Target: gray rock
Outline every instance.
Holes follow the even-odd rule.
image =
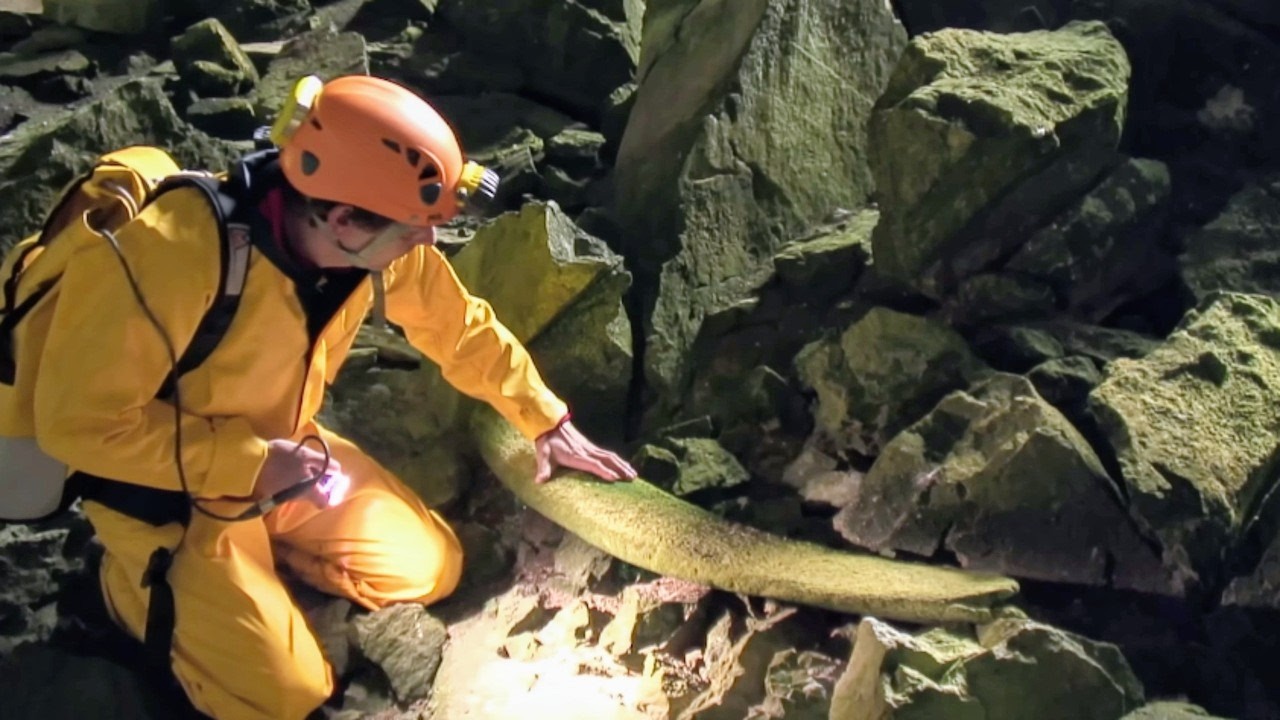
[[[39,103],[25,90],[7,85],[0,85],[0,136],[6,134],[10,129],[24,120],[38,107]]]
[[[705,438],[673,438],[662,443],[675,464],[674,472],[670,473],[669,482],[660,486],[678,496],[685,496],[702,490],[718,488],[725,489],[741,485],[749,479],[749,474],[734,456],[713,439]]]
[[[635,2],[614,5],[625,18],[621,19],[592,8],[589,3],[566,0],[462,0],[441,5],[437,15],[468,40],[469,44],[486,48],[488,56],[516,62],[523,73],[523,84],[533,94],[553,98],[579,115],[594,118],[612,92],[632,78],[639,52],[639,26],[643,4]]]
[[[1088,393],[1102,381],[1102,374],[1093,360],[1082,356],[1069,356],[1049,360],[1034,367],[1026,374],[1039,395],[1052,404],[1062,410],[1078,410],[1087,399]]]
[[[605,141],[605,137],[600,133],[582,128],[567,128],[548,139],[545,144],[546,157],[548,161],[577,176],[588,174],[597,169],[599,152]]]
[[[265,125],[269,125],[272,118],[265,118],[258,115],[251,100],[243,97],[222,98],[217,97],[198,99],[186,107],[185,118],[195,127],[214,136],[237,140],[250,140],[255,129]]]
[[[85,560],[80,554],[82,541],[71,543],[73,536],[88,537],[87,523],[77,516],[69,515],[41,526],[15,524],[0,526],[0,628],[4,629],[0,639],[0,657],[7,655],[17,646],[27,642],[47,640],[55,629],[56,617],[54,606],[58,595],[70,581],[84,570]]]
[[[877,106],[869,129],[871,161],[883,215],[872,238],[877,271],[906,283],[934,298],[946,297],[960,280],[983,270],[1021,245],[1028,232],[1065,206],[1114,162],[1124,114],[1129,66],[1124,50],[1102,23],[1073,23],[1058,31],[1003,35],[948,29],[913,39]]]
[[[1142,358],[1160,346],[1160,339],[1133,331],[1096,325],[1065,319],[1058,319],[1030,325],[1028,329],[1049,334],[1063,349],[1068,354],[1089,357],[1104,366],[1117,358]]]
[[[0,195],[7,200],[0,204],[0,248],[6,249],[23,236],[39,228],[56,193],[74,177],[86,171],[101,153],[134,144],[156,144],[169,150],[185,168],[218,170],[224,168],[240,153],[235,146],[212,138],[180,120],[157,80],[137,80],[120,85],[110,95],[86,104],[70,112],[35,123],[24,123],[0,145]]]
[[[272,60],[257,87],[254,101],[261,116],[274,118],[299,79],[308,75],[316,75],[325,80],[348,74],[369,74],[369,62],[365,39],[357,33],[334,31],[327,27],[293,36]]]
[[[127,35],[141,34],[154,28],[162,16],[164,3],[160,0],[43,0],[43,15],[49,20],[90,30]]]
[[[836,685],[830,720],[876,720],[887,717],[903,720],[1014,718],[1036,718],[1046,720],[1078,720],[1082,718],[1116,718],[1143,704],[1143,688],[1116,647],[1025,619],[999,620],[979,628],[976,636],[960,631],[937,628],[912,636],[872,617],[861,621],[847,669]]]
[[[149,669],[144,669],[141,658],[112,657],[57,647],[33,644],[21,647],[13,656],[0,660],[0,691],[5,699],[4,716],[7,720],[89,720],[113,718],[129,718],[133,720],[195,720],[204,716],[196,712],[179,693],[166,687]]]
[[[972,388],[946,396],[923,420],[902,431],[884,448],[858,488],[857,496],[834,518],[837,530],[851,542],[875,551],[901,550],[929,558],[941,549],[954,553],[964,567],[1049,581],[1173,593],[1169,580],[1160,571],[1160,558],[1149,550],[1125,514],[1118,490],[1087,442],[1063,415],[1038,396],[1026,378],[999,373]]]
[[[969,328],[993,324],[1037,320],[1052,316],[1057,309],[1053,291],[1048,283],[1028,275],[1002,272],[983,272],[960,280],[953,293],[943,304],[941,316],[953,325]]]
[[[20,83],[57,76],[82,75],[88,72],[92,66],[91,61],[77,49],[63,49],[30,55],[21,55],[14,53],[0,53],[0,81],[7,83]]]
[[[799,379],[817,393],[816,429],[835,449],[873,456],[902,428],[919,419],[946,393],[967,386],[985,367],[972,354],[963,338],[951,329],[935,321],[882,308],[874,308],[835,339],[817,341],[804,347],[794,360]]]
[[[832,297],[850,288],[871,260],[871,234],[879,218],[878,211],[868,209],[854,213],[850,217],[820,233],[786,244],[773,258],[775,272],[781,281],[795,290],[797,296],[820,298]]]
[[[1233,579],[1222,593],[1222,604],[1254,608],[1280,609],[1280,535],[1273,534],[1273,538],[1254,568],[1246,575]],[[1257,530],[1265,531],[1265,527]]]
[[[620,438],[624,429],[618,409],[623,406],[630,378],[632,357],[630,325],[621,300],[631,280],[619,257],[600,241],[582,231],[554,204],[528,204],[518,213],[507,214],[481,229],[452,262],[466,287],[492,304],[498,317],[528,346],[546,380],[567,399],[582,424],[604,438]],[[513,264],[512,256],[522,259]]]
[[[1116,168],[1075,204],[1029,238],[1003,269],[1046,281],[1058,297],[1055,306],[1080,319],[1099,320],[1128,300],[1157,289],[1171,278],[1174,270],[1172,256],[1159,246],[1165,226],[1166,205],[1170,192],[1170,176],[1164,162],[1130,159]]]
[[[1164,701],[1166,702],[1152,702],[1125,715],[1119,720],[1228,720],[1230,719],[1212,715],[1201,707],[1189,703]]]
[[[1280,213],[1280,176],[1274,176],[1245,188],[1233,196],[1228,204],[1216,218],[1189,236],[1184,254],[1179,258],[1183,281],[1198,301],[1219,290],[1258,293],[1280,296]]]
[[[15,17],[26,20],[28,16],[39,15],[43,9],[43,0],[0,0],[0,13],[11,14]],[[26,28],[30,28],[30,23],[25,23],[20,26]]]
[[[320,417],[327,425],[349,437],[374,456],[418,494],[429,506],[438,507],[454,500],[471,476],[466,436],[456,431],[455,427],[473,405],[444,380],[437,366],[427,361],[405,343],[396,351],[412,358],[413,364],[373,348],[392,342],[382,331],[367,326],[351,358],[333,386],[329,400]]]
[[[308,0],[236,0],[232,2],[225,0],[189,0],[185,9],[189,15],[194,15],[198,18],[210,17],[219,20],[238,38],[245,41],[265,40],[291,36],[307,29],[307,21],[312,11],[312,3]]]
[[[39,28],[23,39],[13,44],[10,50],[20,55],[30,55],[52,50],[62,50],[75,47],[86,40],[86,32],[79,28],[57,25],[52,25]],[[43,0],[34,0],[37,4]]]
[[[376,664],[388,676],[398,701],[408,703],[427,698],[430,694],[447,635],[444,623],[429,614],[423,606],[411,603],[391,606],[356,619],[352,624],[352,641],[362,654]]]
[[[1048,331],[1020,325],[1011,326],[997,325],[978,330],[972,342],[974,351],[984,360],[998,370],[1020,373],[1049,360],[1062,357],[1065,351],[1063,345]]]

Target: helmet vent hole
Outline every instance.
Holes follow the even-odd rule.
[[[419,181],[425,181],[439,177],[439,169],[432,163],[428,163],[421,172],[418,177]]]
[[[422,158],[421,152],[413,148],[408,148],[405,152],[406,158],[410,164],[414,167],[418,166]]]
[[[385,146],[395,152],[400,153],[401,151],[401,147],[399,143],[393,140],[389,139],[383,139],[382,142]]]
[[[301,156],[301,169],[304,175],[312,175],[319,169],[320,161],[318,157],[309,151],[304,151]]]
[[[310,123],[316,130],[321,131],[323,130],[321,123],[315,118],[311,118]]]
[[[438,200],[441,193],[442,187],[438,182],[420,187],[420,198],[425,205],[434,205]]]

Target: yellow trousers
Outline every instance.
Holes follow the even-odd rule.
[[[125,630],[141,641],[145,632],[149,593],[141,584],[151,553],[162,545],[175,551],[168,579],[173,591],[176,616],[171,655],[172,669],[195,708],[219,720],[286,720],[305,717],[331,695],[335,682],[318,642],[276,572],[278,562],[314,587],[372,609],[400,602],[430,603],[448,595],[456,587],[462,567],[462,550],[452,530],[395,477],[350,442],[330,432],[313,427],[322,434],[353,483],[349,495],[340,506],[320,510],[305,500],[290,501],[261,519],[224,523],[193,512],[190,524],[156,527],[88,502],[85,510],[106,549],[100,579],[109,611]],[[220,504],[220,514],[231,514],[237,506]]]

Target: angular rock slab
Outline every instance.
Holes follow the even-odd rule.
[[[688,351],[706,317],[741,302],[772,270],[772,256],[781,246],[838,209],[863,207],[872,187],[866,162],[865,125],[906,37],[887,4],[879,0],[821,3],[793,0],[702,1],[664,0],[648,3],[638,90],[616,159],[617,215],[626,233],[627,254],[645,297],[646,375],[659,394],[675,394],[687,377]]]
[[[523,84],[532,94],[556,99],[556,104],[572,108],[577,116],[593,117],[603,109],[609,96],[615,89],[631,80],[638,60],[643,4],[639,2],[579,2],[575,0],[466,0],[442,4],[438,11],[441,19],[465,37],[468,45],[483,49],[484,55],[514,62],[523,71]]]
[[[883,214],[872,240],[877,270],[935,298],[943,298],[959,281],[982,270],[1024,242],[1026,233],[1055,215],[1114,163],[1123,120],[1130,67],[1124,49],[1101,22],[1072,23],[1057,31],[1003,35],[963,30],[945,30],[916,38],[908,46],[873,114],[868,132],[870,159]]]
[[[1153,702],[1125,715],[1121,720],[1230,720],[1212,715],[1201,707],[1187,703],[1165,701],[1167,702]]]
[[[876,455],[898,430],[919,419],[946,393],[966,386],[986,368],[972,355],[963,337],[943,324],[924,318],[878,307],[872,309],[837,338],[817,341],[804,347],[794,361],[800,380],[817,393],[816,430],[838,451],[850,450],[866,455]]]
[[[373,613],[359,617],[352,623],[351,638],[362,654],[378,665],[387,676],[398,700],[407,703],[427,698],[430,694],[435,675],[441,661],[441,652],[447,638],[447,631],[443,623],[429,614],[423,606],[414,604],[393,605]]]
[[[1246,607],[1280,609],[1280,536],[1276,536],[1266,550],[1250,574],[1234,579],[1227,587],[1222,596],[1222,604]]]
[[[956,554],[963,567],[1049,581],[1172,593],[1169,579],[1162,576],[1159,558],[1147,548],[1122,507],[1119,491],[1084,438],[1060,412],[1038,395],[1027,378],[1000,373],[968,390],[949,394],[924,419],[900,433],[884,449],[860,485],[855,499],[838,513],[834,521],[837,531],[856,544],[876,551],[901,550],[930,558],[941,548]]]
[[[252,61],[240,47],[229,31],[217,20],[211,18],[192,25],[172,41],[171,46],[175,64],[181,77],[202,97],[226,97],[251,89],[259,79],[258,73]]]
[[[1210,297],[1186,318],[1161,346],[1139,360],[1117,359],[1108,366],[1105,381],[1090,394],[1089,407],[1116,455],[1133,516],[1163,547],[1166,566],[1180,575],[1180,582],[1214,585],[1233,554],[1242,530],[1254,520],[1276,480],[1275,465],[1280,444],[1280,303],[1268,297],[1224,292]]]
[[[1078,202],[1033,235],[1004,268],[1045,281],[1053,288],[1060,308],[1073,316],[1094,320],[1101,319],[1125,301],[1156,289],[1171,277],[1175,266],[1169,254],[1159,247],[1171,182],[1167,165],[1155,160],[1130,159],[1119,166]]]
[[[976,634],[937,628],[912,636],[876,618],[865,618],[858,626],[854,648],[844,675],[837,681],[830,720],[903,720],[1027,718],[1042,720],[1078,720],[1082,718],[1117,718],[1142,704],[1144,691],[1118,648],[1027,619],[1003,619],[977,628]]]
[[[632,280],[620,257],[599,240],[581,229],[553,203],[529,203],[517,213],[507,213],[482,229],[452,261],[459,276],[471,291],[489,300],[500,320],[528,346],[543,377],[570,405],[579,424],[601,442],[622,438],[624,409],[632,371],[632,328],[621,301]]]
[[[1217,290],[1280,295],[1280,176],[1273,176],[1245,188],[1234,195],[1219,215],[1187,239],[1185,252],[1179,259],[1183,282],[1198,301]]]

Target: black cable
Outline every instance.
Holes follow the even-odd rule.
[[[172,341],[162,324],[147,303],[114,233],[105,229],[93,229],[86,212],[85,224],[109,242],[126,275],[135,299],[150,323],[161,337],[170,360],[173,381],[172,402],[175,424],[174,457],[181,488],[191,508],[207,517],[226,522],[235,522],[253,519],[266,514],[280,504],[297,498],[325,477],[331,459],[330,448],[323,438],[315,434],[306,436],[296,444],[295,453],[311,440],[318,442],[324,454],[324,462],[319,472],[266,498],[256,502],[244,511],[236,515],[223,515],[205,508],[189,490],[182,454],[182,409],[179,386],[178,357]]]

